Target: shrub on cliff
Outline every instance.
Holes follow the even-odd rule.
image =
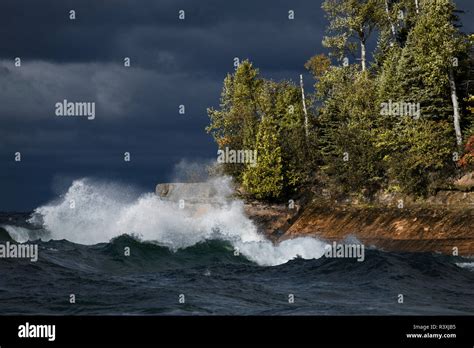
[[[473,135],[471,136],[470,136],[465,145],[464,152],[465,150],[465,152],[462,158],[460,159],[459,164],[463,169],[472,170],[474,170],[474,135]]]
[[[464,153],[458,164],[465,170],[474,170],[474,121],[471,126],[470,133],[471,135],[468,137],[464,147]],[[471,116],[474,115],[474,96],[470,95],[468,99],[468,103],[467,110],[470,112]]]

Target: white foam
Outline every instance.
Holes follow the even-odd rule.
[[[463,262],[461,263],[456,263],[457,266],[463,268],[473,271],[474,271],[474,262]]]
[[[30,232],[28,229],[21,227],[17,226],[5,225],[0,226],[5,229],[8,233],[12,239],[20,243],[22,243],[27,242],[30,238]]]
[[[324,254],[324,243],[314,238],[298,238],[285,241],[275,246],[262,235],[258,233],[255,224],[245,216],[242,201],[233,200],[223,205],[213,207],[198,215],[191,213],[186,208],[181,210],[176,202],[162,200],[153,194],[149,193],[135,197],[120,185],[95,183],[86,179],[74,181],[63,197],[55,202],[37,208],[30,222],[41,223],[50,234],[47,239],[65,239],[72,242],[89,245],[104,242],[123,234],[135,234],[145,241],[152,241],[174,250],[188,247],[205,240],[216,239],[230,242],[240,253],[256,263],[267,266],[282,264],[296,257],[308,259],[319,258]],[[229,184],[227,179],[215,181],[216,185]],[[75,207],[71,208],[72,203]]]

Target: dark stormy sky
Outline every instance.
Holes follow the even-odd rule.
[[[132,184],[151,192],[157,182],[169,180],[173,175],[173,167],[183,159],[194,161],[216,159],[216,148],[211,138],[204,130],[208,122],[206,107],[218,105],[223,77],[232,70],[234,57],[251,59],[264,77],[276,79],[288,78],[297,81],[299,74],[305,72],[303,64],[312,55],[323,52],[321,41],[326,23],[319,0],[242,0],[234,1],[212,0],[146,0],[142,1],[126,0],[41,0],[0,0],[0,211],[30,210],[55,197],[76,178],[89,177]],[[55,117],[55,103],[64,100],[96,102],[96,119]],[[474,2],[467,0],[457,0],[458,7],[468,12],[462,16],[465,31],[473,31],[472,14]],[[123,67],[123,57],[130,57],[132,66],[128,68]],[[21,152],[22,162],[14,162],[14,152]],[[123,154],[127,151],[131,153],[131,162],[124,162]],[[69,20],[70,9],[76,10],[76,21]],[[14,57],[22,58],[21,68],[14,66]],[[185,21],[178,20],[178,12],[185,9]],[[295,20],[288,20],[288,10],[295,10]],[[178,113],[179,104],[185,104],[185,116]],[[307,79],[308,90],[313,81]]]

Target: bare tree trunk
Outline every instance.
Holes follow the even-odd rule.
[[[415,0],[416,13],[419,14],[419,4],[418,0]]]
[[[390,24],[393,37],[395,38],[396,34],[395,26],[394,25],[391,19],[389,8],[388,0],[385,0],[385,8],[388,19]]]
[[[462,146],[462,137],[460,124],[460,120],[459,105],[457,96],[456,85],[452,68],[451,68],[449,72],[449,80],[451,92],[451,97],[453,106],[454,126],[456,137],[456,142],[458,146]]]
[[[304,75],[300,74],[300,83],[302,96],[302,100],[303,108],[305,119],[304,123],[305,127],[305,133],[307,139],[308,137],[308,118],[305,100],[304,87],[303,80],[303,76]]]
[[[366,69],[366,45],[364,40],[361,40],[361,57],[362,71],[365,71]]]

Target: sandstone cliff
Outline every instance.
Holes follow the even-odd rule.
[[[255,201],[247,201],[244,205],[245,212],[268,238],[275,242],[301,236],[313,236],[330,242],[343,240],[349,237],[355,237],[367,246],[374,246],[381,249],[396,251],[431,252],[439,252],[450,254],[457,250],[460,256],[474,255],[474,192],[442,191],[435,196],[420,201],[412,198],[395,194],[381,194],[371,203],[348,199],[341,201],[337,201],[325,195],[317,195],[309,199],[297,201],[293,205],[275,204],[267,204]],[[226,184],[221,185],[214,183],[173,183],[173,184],[157,184],[156,194],[163,199],[179,201],[181,198],[199,214],[210,207],[231,200],[234,193]]]

